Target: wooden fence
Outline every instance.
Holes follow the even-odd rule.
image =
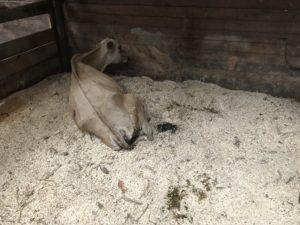
[[[50,15],[51,24],[51,28],[23,37],[19,38],[0,44],[0,99],[14,92],[41,80],[48,75],[62,71],[67,69],[68,65],[67,45],[65,43],[63,39],[63,22],[61,21],[60,12],[56,5],[56,1],[43,1],[35,3],[12,8],[0,8],[0,23],[46,14]]]

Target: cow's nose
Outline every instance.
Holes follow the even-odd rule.
[[[125,135],[124,136],[123,135],[124,139],[128,145],[132,146],[136,141],[139,135],[139,134],[136,130],[132,133],[133,134],[129,136]]]

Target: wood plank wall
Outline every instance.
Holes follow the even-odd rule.
[[[299,73],[300,65],[300,0],[274,0],[270,1],[252,0],[161,0],[67,0],[64,9],[69,41],[73,52],[84,52],[106,37],[116,38],[126,49],[131,59],[129,64],[112,68],[113,72],[128,75],[146,75],[156,79],[170,79],[174,80],[195,79],[216,83],[227,88],[266,92],[277,96],[294,97],[300,99],[300,77]]]

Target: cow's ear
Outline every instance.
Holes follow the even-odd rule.
[[[112,41],[108,41],[110,42],[107,42],[107,49],[110,50],[114,49],[114,47],[115,47],[113,42]]]

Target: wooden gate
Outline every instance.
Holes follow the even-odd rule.
[[[63,42],[64,32],[63,20],[61,18],[61,12],[57,6],[56,1],[42,1],[35,3],[12,8],[0,8],[0,24],[3,23],[15,20],[27,18],[39,15],[48,14],[51,24],[49,29],[44,30],[0,44],[0,99],[14,92],[39,81],[48,75],[66,70],[68,66],[67,44]]]

